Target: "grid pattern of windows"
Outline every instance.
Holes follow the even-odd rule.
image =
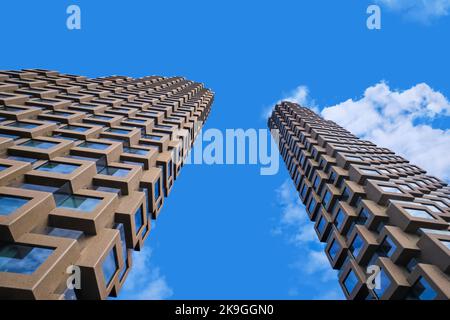
[[[406,279],[395,279],[399,274],[392,275],[386,268],[381,274],[384,284],[381,289],[369,290],[369,294],[354,291],[359,280],[353,270],[345,278],[343,273],[351,265],[366,271],[367,263],[374,264],[380,256],[384,259],[395,259],[396,267],[402,270],[403,274],[408,274],[420,267],[421,263],[434,265],[441,274],[439,278],[429,276],[427,281],[435,281],[429,288],[445,288],[450,286],[450,281],[445,281],[449,266],[441,261],[448,261],[450,239],[441,239],[437,231],[450,228],[450,189],[447,184],[436,178],[428,175],[421,169],[386,148],[381,148],[368,141],[361,140],[334,122],[325,120],[309,109],[290,102],[280,102],[275,107],[268,121],[268,125],[271,130],[279,130],[279,150],[299,190],[300,197],[305,204],[310,217],[316,224],[317,232],[323,242],[330,242],[328,254],[334,268],[338,269],[339,279],[347,297],[383,299],[406,299],[405,290],[388,290],[393,296],[386,296],[387,287],[405,283]],[[428,242],[427,247],[433,252],[422,256],[416,242],[419,240]],[[428,286],[419,283],[409,283],[410,288],[416,287],[415,292],[424,291],[424,296],[428,295]],[[420,227],[434,232],[432,240],[419,232]],[[345,241],[342,248],[331,234],[340,234]],[[322,214],[312,215],[311,211],[313,204]],[[342,252],[345,256],[335,262],[337,252]],[[421,295],[416,293],[409,296],[419,299]],[[450,299],[441,289],[440,294]],[[387,236],[389,230],[394,234]],[[312,186],[308,191],[307,184]],[[433,291],[436,298],[438,293]],[[327,222],[332,218],[332,223]]]

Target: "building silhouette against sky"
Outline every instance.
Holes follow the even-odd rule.
[[[332,268],[338,270],[339,283],[348,299],[419,299],[425,300],[450,298],[450,189],[445,182],[428,175],[425,171],[385,148],[381,148],[368,141],[361,140],[333,122],[325,120],[311,110],[289,102],[282,102],[276,106],[268,122],[270,129],[279,129],[279,149],[292,179],[318,236],[320,241],[326,243],[325,251]]]
[[[168,78],[153,76],[135,79],[121,76],[104,77],[94,79],[44,70],[23,70],[19,71],[0,71],[0,299],[104,299],[110,296],[117,296],[132,266],[131,250],[140,250],[150,233],[152,219],[156,219],[179,174],[185,158],[208,115],[213,101],[213,93],[202,85],[179,77]],[[76,274],[79,269],[81,289],[72,288],[66,284],[69,276]]]

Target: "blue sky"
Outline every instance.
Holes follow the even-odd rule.
[[[359,0],[339,1],[205,1],[19,1],[3,1],[0,5],[1,69],[38,67],[94,77],[115,74],[137,77],[150,74],[179,75],[204,83],[216,92],[216,100],[205,128],[265,128],[264,111],[278,100],[303,92],[299,102],[311,102],[320,110],[327,108],[324,114],[344,125],[358,120],[357,107],[363,105],[382,117],[392,117],[392,127],[384,127],[375,121],[370,132],[361,129],[360,136],[369,136],[383,144],[387,139],[373,133],[376,129],[397,132],[399,120],[408,125],[400,133],[415,132],[417,137],[439,135],[439,149],[433,150],[440,155],[439,173],[449,176],[448,148],[450,121],[446,97],[450,97],[450,62],[448,1],[430,1],[442,5],[431,8],[411,7],[416,1]],[[301,218],[303,213],[284,167],[275,176],[260,176],[258,166],[191,166],[185,166],[142,253],[136,257],[137,263],[122,298],[217,299],[221,298],[250,299],[298,299],[343,298],[337,282],[320,253],[322,248],[309,233],[313,226]],[[380,3],[382,10],[382,29],[374,31],[366,28],[366,8],[373,3]],[[66,27],[66,7],[71,4],[80,5],[82,14],[82,30],[70,32]],[[402,148],[401,141],[391,147],[414,158],[418,152],[415,148]],[[390,107],[380,97],[395,101],[400,111],[392,116]],[[438,101],[444,108],[430,113],[431,101]]]

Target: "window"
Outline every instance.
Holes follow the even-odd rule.
[[[7,125],[11,127],[12,127],[28,129],[32,129],[38,127],[38,125],[36,124],[21,122],[15,122]]]
[[[350,195],[347,187],[345,187],[343,191],[342,198],[343,201],[347,201],[349,199]]]
[[[116,226],[117,231],[118,229],[120,234],[121,244],[122,253],[124,260],[124,266],[119,275],[119,279],[122,280],[124,276],[128,266],[128,256],[127,251],[125,234],[124,225],[121,223]]]
[[[162,140],[162,137],[161,136],[151,135],[146,135],[145,137],[149,139],[155,140],[158,141]]]
[[[169,161],[168,166],[168,176],[171,177],[172,175],[172,171],[173,167],[172,169],[173,166],[172,161]]]
[[[36,247],[24,245],[8,244],[0,244],[0,272],[6,272],[22,274],[32,274],[38,269],[40,265],[46,261],[49,256],[53,253],[53,249]]]
[[[344,220],[344,214],[342,210],[343,209],[339,209],[336,216],[335,221],[335,226],[339,229],[342,224]]]
[[[80,166],[77,165],[69,164],[54,162],[50,161],[46,163],[37,168],[36,170],[41,171],[58,173],[65,174],[70,174]]]
[[[435,299],[437,295],[433,288],[430,285],[423,277],[420,277],[413,286],[412,286],[408,295],[408,299],[427,300],[433,300]]]
[[[316,202],[314,198],[311,198],[310,205],[309,203],[308,210],[310,214],[313,214],[314,213],[316,205]]]
[[[336,259],[336,255],[337,255],[341,248],[338,242],[334,239],[331,245],[329,250],[329,254],[332,260],[334,261]]]
[[[331,193],[327,190],[325,193],[323,200],[323,203],[325,207],[328,206],[329,203],[331,199]]]
[[[130,131],[129,130],[121,129],[113,128],[109,128],[111,129],[105,130],[108,132],[118,134],[125,134],[123,135],[129,134]]]
[[[302,199],[305,199],[307,191],[307,188],[306,184],[304,184],[301,191],[301,195]]]
[[[318,189],[321,182],[321,178],[320,180],[319,176],[316,176],[313,184],[314,185],[314,189],[317,191],[315,192],[319,192]]]
[[[6,216],[14,212],[28,202],[28,199],[17,197],[4,195],[0,195],[0,216]]]
[[[102,266],[102,269],[106,286],[108,286],[113,278],[118,268],[117,255],[115,248],[113,248],[108,254],[105,259]]]
[[[157,201],[160,197],[160,186],[161,188],[160,183],[161,183],[160,179],[158,179],[155,184],[154,196],[154,200]]]
[[[102,143],[90,142],[86,141],[78,145],[78,147],[85,148],[95,149],[100,150],[104,150],[110,147],[110,146],[111,145]]]
[[[148,150],[134,148],[124,147],[124,152],[132,154],[141,155],[147,155],[148,151]]]
[[[355,288],[358,283],[358,280],[353,270],[351,270],[346,277],[344,281],[344,286],[348,294],[351,295],[351,294]]]
[[[9,168],[9,166],[1,165],[0,166],[0,171],[2,171],[8,168]]]
[[[395,187],[385,186],[380,186],[380,187],[384,192],[391,193],[402,193],[402,192],[399,188]]]
[[[404,208],[405,211],[411,216],[415,218],[419,218],[423,219],[434,220],[434,216],[433,218],[427,211],[418,209]]]
[[[357,257],[364,244],[363,240],[362,239],[359,234],[357,234],[354,239],[350,247],[350,250],[355,258]]]
[[[375,170],[369,169],[360,169],[362,173],[370,175],[379,175],[379,172]]]
[[[125,121],[133,123],[145,123],[146,121],[147,120],[135,119],[126,119]]]
[[[106,167],[99,171],[99,174],[112,176],[117,177],[124,177],[128,175],[131,169],[112,167]]]
[[[379,286],[374,288],[374,291],[377,297],[380,298],[382,297],[388,287],[390,286],[391,282],[391,281],[383,269],[381,269],[379,275]]]
[[[57,145],[58,143],[44,141],[36,140],[30,140],[26,142],[21,144],[21,146],[30,147],[41,149],[49,149]]]
[[[90,212],[94,210],[97,205],[101,202],[101,200],[96,198],[84,197],[86,196],[71,195],[61,202],[62,203],[58,205],[58,207],[73,210]]]
[[[323,234],[326,224],[325,217],[324,219],[322,215],[318,223],[317,229],[321,235],[322,234]]]
[[[135,219],[136,233],[140,233],[139,232],[143,224],[144,219],[143,214],[142,206],[141,205],[135,214],[134,217]]]
[[[68,125],[66,126],[61,128],[61,129],[66,130],[68,130],[78,132],[85,132],[89,130],[90,128],[78,126]]]
[[[390,238],[386,236],[383,240],[379,247],[377,251],[378,255],[382,257],[391,257],[392,255],[395,251],[396,250],[396,246]]]

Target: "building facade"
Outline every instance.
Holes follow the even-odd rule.
[[[268,122],[269,128],[278,130],[280,151],[288,170],[320,241],[326,244],[325,251],[332,268],[338,270],[339,282],[347,299],[389,300],[394,299],[415,299],[426,300],[450,298],[450,188],[442,181],[429,175],[423,170],[388,149],[378,147],[370,142],[359,139],[332,121],[326,121],[311,110],[289,102],[282,102],[276,106]]]
[[[213,93],[202,85],[179,77],[166,78],[155,76],[134,79],[129,77],[115,76],[92,79],[45,70],[0,71],[0,299],[102,299],[118,295],[132,266],[132,251],[141,249],[150,233],[152,220],[156,219],[179,174],[189,150],[208,116],[213,100]]]

